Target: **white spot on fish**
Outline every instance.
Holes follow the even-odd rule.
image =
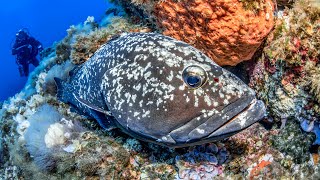
[[[241,121],[239,123],[242,128],[245,124],[247,120],[247,115],[248,111],[246,111],[238,115],[238,117],[237,118]]]
[[[204,134],[204,129],[202,129],[196,128],[196,131],[200,134]]]
[[[211,106],[212,105],[211,98],[207,95],[204,96],[204,101],[206,102],[208,106]]]
[[[186,102],[189,102],[190,100],[188,96],[186,98]]]
[[[167,80],[170,81],[172,81],[173,77],[174,77],[173,72],[174,71],[170,71],[169,76],[167,76]]]
[[[141,84],[140,83],[134,86],[133,87],[135,90],[139,91],[141,87]]]
[[[135,102],[137,95],[135,94],[131,96],[133,102]]]
[[[149,110],[145,112],[144,113],[142,116],[144,118],[151,113],[150,112]]]
[[[138,116],[140,113],[141,112],[134,112],[134,117]]]
[[[194,106],[197,107],[199,106],[199,103],[198,98],[199,97],[195,96],[195,102]]]
[[[215,108],[216,107],[220,104],[219,103],[215,101],[213,104]]]
[[[158,99],[157,100],[156,104],[157,106],[157,107],[164,101],[160,98]]]

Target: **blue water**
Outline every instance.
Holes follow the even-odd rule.
[[[17,30],[24,27],[28,28],[31,35],[37,39],[46,47],[50,46],[55,41],[59,41],[66,35],[66,31],[71,25],[80,23],[85,21],[88,16],[94,16],[96,20],[100,20],[102,17],[105,11],[110,5],[106,0],[56,0],[52,1],[40,0],[13,0],[7,1],[5,0],[0,2],[0,15],[1,19],[0,32],[0,101],[4,100],[20,91],[24,86],[27,79],[26,77],[20,77],[15,61],[15,57],[11,55],[11,45]]]

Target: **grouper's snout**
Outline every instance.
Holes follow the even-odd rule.
[[[222,138],[230,136],[246,128],[260,120],[264,117],[266,113],[266,109],[264,103],[260,100],[258,100],[254,99],[247,108],[220,127],[218,129],[208,136],[208,138],[220,137]]]
[[[167,141],[168,146],[175,147],[184,147],[186,143],[189,145],[196,145],[208,142],[216,141],[224,139],[231,136],[255,123],[264,118],[266,113],[266,109],[264,103],[260,100],[258,100],[252,96],[247,96],[241,98],[237,101],[233,103],[222,111],[223,113],[212,116],[204,123],[192,130],[188,131],[195,123],[195,119],[189,122],[183,126],[171,132],[165,139],[170,139],[171,142]]]

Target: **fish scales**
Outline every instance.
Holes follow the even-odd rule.
[[[102,46],[93,56],[73,73],[66,83],[58,83],[58,96],[61,100],[70,104],[83,113],[92,116],[105,128],[112,126],[120,128],[127,133],[142,140],[153,142],[172,147],[180,147],[203,143],[221,139],[229,136],[246,128],[262,118],[265,113],[265,108],[263,103],[255,98],[255,93],[245,84],[235,76],[218,65],[200,51],[185,43],[163,35],[154,33],[125,33]],[[219,136],[214,134],[219,131]]]

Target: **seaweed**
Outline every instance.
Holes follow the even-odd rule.
[[[249,10],[255,13],[256,14],[261,10],[263,10],[265,8],[266,4],[264,0],[240,0],[238,1],[242,2],[243,6],[246,10]]]

